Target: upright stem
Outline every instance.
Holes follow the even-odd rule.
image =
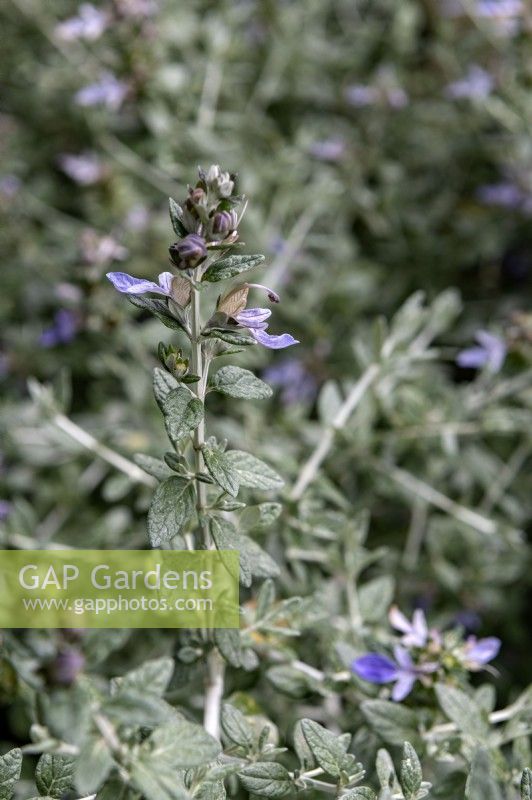
[[[201,313],[200,294],[198,289],[192,287],[191,298],[191,341],[192,353],[191,364],[193,373],[201,379],[192,385],[197,396],[204,403],[206,387],[206,374],[204,374],[204,368],[201,337]],[[204,518],[204,511],[207,504],[206,485],[200,481],[196,479],[196,491],[198,516],[204,539],[204,547],[208,550],[211,544],[209,531]],[[195,470],[197,474],[204,470],[204,463],[202,448],[205,442],[205,424],[203,419],[195,430],[193,439]]]
[[[205,691],[204,714],[204,729],[218,740],[220,736],[220,717],[224,688],[224,680],[225,664],[214,646],[208,654],[206,667],[207,671]],[[191,300],[191,324],[192,370],[195,375],[199,376],[200,380],[193,384],[196,395],[203,403],[205,398],[209,361],[203,358],[201,335],[201,313],[200,294],[198,289],[192,287]],[[206,549],[212,548],[212,542],[207,522],[204,516],[207,501],[206,484],[196,479],[197,512],[203,536],[203,544]],[[204,467],[202,448],[205,442],[205,424],[203,420],[196,429],[194,435],[194,457],[196,474],[202,472]]]

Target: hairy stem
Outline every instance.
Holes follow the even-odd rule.
[[[201,379],[192,385],[199,400],[204,402],[206,385],[206,372],[207,364],[204,364],[201,337],[201,313],[200,294],[198,289],[192,287],[191,300],[191,345],[192,349],[191,358],[192,372]],[[207,503],[206,485],[196,478],[196,490],[198,518],[203,535],[203,545],[207,550],[211,545],[208,527],[204,519],[204,513]],[[203,418],[194,433],[194,462],[196,474],[201,473],[204,468],[202,449],[205,442],[205,423]]]
[[[207,655],[204,712],[204,729],[216,739],[220,738],[220,717],[224,688],[224,676],[225,666],[215,647]],[[200,380],[193,384],[196,395],[203,403],[205,398],[209,364],[202,351],[201,332],[201,312],[200,291],[193,286],[191,296],[191,324],[192,370],[195,375],[199,376]],[[203,545],[206,550],[212,547],[212,541],[205,515],[205,511],[207,504],[207,493],[205,484],[196,479],[196,493],[198,518],[203,537]],[[194,458],[196,475],[204,470],[204,462],[202,448],[205,442],[205,424],[203,419],[196,429],[194,435]]]

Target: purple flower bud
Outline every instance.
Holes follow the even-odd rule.
[[[78,649],[70,648],[59,652],[50,666],[50,676],[53,682],[60,685],[67,686],[72,684],[83,669],[85,665],[85,657]]]
[[[232,209],[231,211],[220,211],[215,214],[212,223],[212,231],[216,234],[225,234],[229,233],[235,229],[237,224],[237,213]]]
[[[193,268],[203,261],[207,255],[207,250],[205,241],[201,235],[192,233],[188,235],[181,240],[172,245],[169,249],[171,259],[175,266],[181,269]]]

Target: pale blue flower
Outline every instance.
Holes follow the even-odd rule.
[[[445,92],[446,96],[452,99],[464,99],[481,100],[485,99],[491,94],[494,84],[494,79],[488,72],[477,65],[472,65],[464,77],[451,83],[446,87]]]
[[[103,106],[110,110],[118,110],[126,98],[129,88],[127,83],[116,78],[116,76],[109,72],[104,72],[99,81],[89,84],[78,91],[75,95],[75,100],[78,105],[84,107]]]
[[[139,295],[147,293],[152,293],[170,297],[171,293],[173,276],[171,272],[164,272],[158,275],[158,283],[141,278],[137,278],[126,273],[122,272],[109,272],[106,276],[119,292],[134,295]]]
[[[475,335],[478,345],[461,351],[456,358],[457,365],[463,368],[480,369],[484,367],[488,367],[490,371],[496,373],[500,371],[503,365],[507,352],[507,348],[505,342],[500,338],[484,330],[478,330]]]
[[[91,41],[97,40],[107,28],[109,23],[109,17],[107,12],[97,8],[90,3],[84,3],[79,6],[77,17],[76,15],[58,24],[55,29],[55,35],[60,39],[64,41],[74,41],[80,39]]]
[[[49,348],[62,344],[66,344],[74,339],[79,329],[79,319],[76,313],[68,309],[61,309],[55,314],[52,326],[44,330],[39,338],[40,347]]]
[[[360,677],[369,682],[379,684],[394,683],[391,696],[395,702],[400,702],[410,693],[416,681],[424,676],[433,672],[438,668],[438,664],[428,663],[416,666],[407,650],[397,645],[394,649],[394,660],[380,654],[369,653],[352,661],[352,670]]]
[[[236,321],[243,327],[247,328],[251,335],[255,338],[257,342],[270,349],[282,349],[300,343],[293,336],[287,333],[279,335],[271,335],[266,332],[268,325],[266,321],[271,315],[271,310],[260,308],[245,309],[235,316]]]
[[[62,154],[58,160],[60,166],[64,173],[74,181],[80,185],[86,186],[91,185],[101,180],[105,173],[105,169],[99,157],[94,153],[90,151],[85,151],[79,154]]]
[[[389,621],[393,628],[403,633],[401,640],[405,647],[417,647],[421,648],[426,645],[428,638],[428,628],[424,612],[420,609],[415,609],[411,623],[407,618],[395,605],[389,610]]]
[[[489,637],[478,639],[474,636],[470,636],[466,641],[461,657],[465,667],[472,671],[478,671],[489,662],[493,660],[498,655],[501,645],[501,641],[496,637]]]

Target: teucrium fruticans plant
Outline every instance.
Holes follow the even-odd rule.
[[[273,337],[266,331],[270,308],[247,308],[252,291],[265,292],[270,303],[279,302],[276,292],[238,277],[264,260],[235,251],[245,200],[234,196],[234,178],[212,166],[190,190],[182,206],[170,200],[170,213],[177,240],[170,248],[171,269],[154,281],[114,271],[108,275],[114,286],[180,337],[179,345],[161,343],[153,387],[172,447],[160,458],[139,454],[136,466],[86,435],[57,410],[55,398],[41,387],[32,387],[58,426],[139,483],[157,483],[147,518],[152,547],[238,549],[242,584],[248,589],[256,579],[266,579],[244,608],[242,630],[171,634],[178,670],[172,657],[152,658],[109,682],[74,664],[65,694],[41,694],[27,751],[41,753],[35,783],[41,796],[59,798],[75,786],[79,795],[136,800],[218,800],[242,790],[258,796],[281,797],[310,790],[351,800],[418,800],[431,795],[430,777],[439,797],[500,800],[500,783],[509,784],[504,800],[530,799],[527,734],[531,698],[526,692],[501,711],[494,711],[495,696],[489,683],[473,689],[469,672],[482,670],[498,653],[499,640],[464,636],[462,630],[430,628],[419,608],[411,620],[393,607],[388,622],[402,637],[391,634],[385,620],[396,589],[391,574],[368,575],[364,572],[387,557],[387,550],[368,546],[369,513],[358,510],[319,474],[325,465],[358,452],[351,419],[375,396],[392,415],[401,391],[420,374],[431,387],[434,380],[432,341],[458,314],[458,297],[450,290],[426,305],[419,292],[406,302],[388,325],[376,324],[372,337],[356,337],[357,380],[344,386],[326,385],[320,414],[323,426],[290,491],[288,512],[270,497],[245,513],[240,488],[256,492],[281,490],[282,478],[256,455],[232,449],[206,433],[205,405],[209,393],[256,401],[270,397],[270,388],[250,371],[227,363],[215,370],[218,356],[230,356],[257,343],[276,350],[296,343],[289,333]],[[366,465],[447,514],[463,534],[492,538],[497,527],[489,517],[456,503],[395,464],[388,451],[372,448]],[[309,577],[302,601],[285,584],[284,600],[278,600],[272,579],[280,570],[255,536],[276,521],[287,545],[282,562],[287,573],[301,584],[305,571]],[[22,752],[14,749],[0,759],[0,800],[9,799],[20,772]],[[102,637],[85,643],[85,652],[96,664],[117,646]],[[238,694],[239,680],[249,672],[260,682],[260,705],[250,693]],[[316,611],[320,581],[325,584],[335,611]],[[207,309],[213,283],[222,284],[217,302]],[[290,714],[291,735],[275,726]],[[12,659],[18,667],[22,659],[15,648]],[[201,697],[191,688],[198,677]],[[419,551],[407,553],[415,566]]]
[[[250,290],[265,292],[270,302],[279,303],[278,295],[262,285],[242,282],[228,286],[226,282],[262,263],[264,256],[229,254],[239,239],[238,227],[246,205],[245,198],[234,195],[235,177],[213,165],[206,171],[199,169],[199,179],[182,205],[170,198],[170,216],[177,241],[168,248],[173,272],[162,273],[157,283],[114,272],[107,275],[116,289],[129,295],[133,303],[151,312],[167,327],[182,330],[189,342],[189,353],[161,343],[158,351],[163,366],[154,372],[154,393],[164,417],[166,429],[174,450],[164,456],[164,461],[149,463],[141,458],[140,464],[161,481],[155,492],[148,516],[149,539],[153,546],[235,549],[241,552],[241,582],[249,587],[253,576],[271,577],[277,574],[275,562],[256,543],[239,532],[234,523],[222,514],[243,509],[246,504],[236,500],[241,487],[263,490],[281,489],[284,481],[269,466],[254,456],[239,450],[226,450],[226,444],[205,433],[205,401],[208,393],[215,392],[234,398],[258,400],[271,397],[271,388],[249,371],[236,366],[223,366],[210,378],[210,366],[217,357],[237,353],[243,348],[258,342],[272,349],[285,348],[298,342],[289,334],[274,336],[266,333],[269,308],[247,308]],[[208,660],[208,688],[205,703],[204,725],[207,731],[218,738],[221,694],[223,690],[223,663],[214,645]],[[224,282],[222,293],[205,321],[202,317],[202,294],[205,287],[218,282]],[[149,294],[162,295],[164,299],[145,297]]]

